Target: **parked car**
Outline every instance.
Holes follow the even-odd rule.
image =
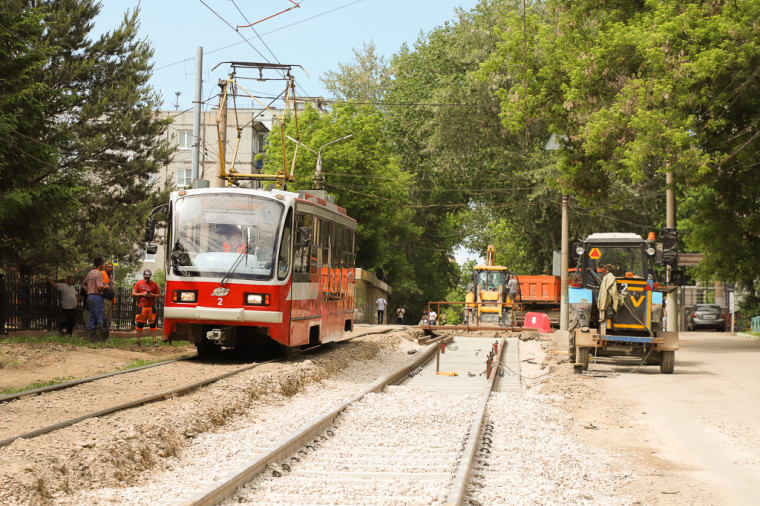
[[[714,304],[697,304],[689,314],[687,325],[689,331],[700,329],[714,329],[722,331],[726,331],[726,321],[721,307]]]

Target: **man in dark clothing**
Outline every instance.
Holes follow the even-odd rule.
[[[49,284],[57,289],[60,295],[61,307],[63,314],[63,319],[59,326],[59,331],[64,334],[71,336],[76,322],[76,311],[79,301],[79,296],[74,286],[74,276],[70,275],[66,278],[65,283],[56,283],[49,278],[45,278]]]

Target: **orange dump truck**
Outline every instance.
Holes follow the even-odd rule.
[[[535,312],[547,314],[551,323],[557,327],[559,323],[561,295],[560,277],[548,275],[517,275],[519,286],[517,301],[522,310],[519,313],[519,323],[522,324],[522,316],[528,312]]]

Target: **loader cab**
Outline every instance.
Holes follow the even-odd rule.
[[[604,276],[610,272],[617,278],[625,278],[646,280],[648,276],[648,263],[647,244],[641,237],[635,234],[617,233],[606,233],[604,234],[592,234],[584,242],[579,260],[581,283],[583,287],[594,289],[599,287]]]
[[[476,267],[473,276],[473,283],[483,291],[498,291],[500,287],[506,284],[506,275],[507,273],[506,268],[498,268],[498,270],[491,268],[484,268],[480,270]]]

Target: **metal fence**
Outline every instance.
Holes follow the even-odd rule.
[[[20,277],[10,278],[0,275],[0,334],[12,331],[53,331],[58,330],[62,316],[59,293],[57,289],[44,281]],[[111,330],[122,331],[130,331],[135,329],[135,315],[137,308],[137,300],[131,296],[131,287],[116,288],[116,301],[113,308]],[[89,316],[81,301],[77,308],[76,329],[86,329]],[[162,297],[156,300],[157,326],[162,327],[164,302]],[[78,294],[81,285],[74,284]]]

